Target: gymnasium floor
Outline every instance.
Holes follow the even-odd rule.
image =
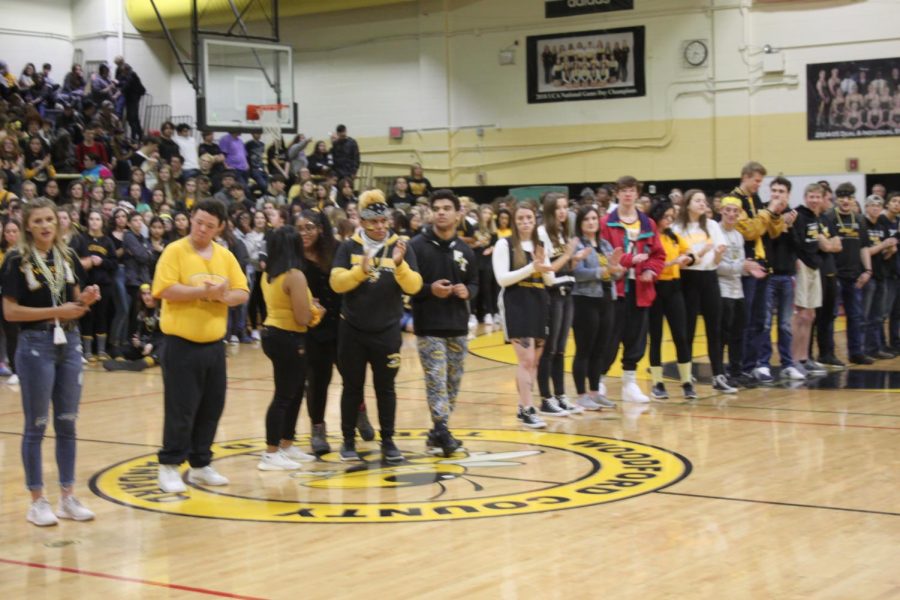
[[[381,466],[376,443],[363,443],[367,464],[352,469],[331,455],[297,473],[257,471],[265,411],[272,391],[270,365],[258,347],[230,347],[228,403],[218,432],[217,467],[233,481],[227,488],[191,488],[185,498],[164,494],[155,487],[155,456],[163,424],[160,371],[109,374],[88,367],[79,422],[78,492],[98,520],[42,529],[25,522],[27,502],[19,456],[21,413],[17,389],[0,386],[0,596],[4,598],[601,598],[787,598],[884,599],[900,597],[900,494],[900,397],[897,393],[900,358],[831,377],[814,389],[761,388],[721,397],[702,384],[698,402],[671,401],[551,420],[546,432],[522,431],[515,419],[515,389],[508,351],[493,333],[474,340],[452,426],[467,450],[448,459],[425,456],[422,436],[429,425],[414,338],[406,337],[397,381],[399,441],[409,460],[398,468]],[[330,391],[328,422],[333,437],[339,426],[339,378]],[[55,481],[52,439],[44,443],[45,479]],[[300,421],[301,445],[308,441],[309,425],[304,408]],[[610,380],[610,396],[618,397],[619,380]],[[47,493],[54,504],[58,494],[52,485]]]

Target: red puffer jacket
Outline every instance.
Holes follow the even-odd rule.
[[[665,259],[665,251],[658,236],[656,227],[652,220],[639,211],[640,233],[635,241],[628,240],[625,226],[619,221],[618,208],[601,219],[601,237],[606,240],[615,248],[622,248],[624,253],[619,264],[628,269],[635,268],[635,279],[631,280],[624,276],[616,282],[618,298],[624,298],[630,286],[636,285],[636,302],[638,307],[650,307],[656,297],[655,282],[664,267]],[[640,280],[641,274],[649,270],[655,274],[653,281],[645,282]],[[635,265],[633,261],[634,255],[647,253],[648,259]]]

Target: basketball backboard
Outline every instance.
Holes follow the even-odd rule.
[[[244,133],[262,131],[265,127],[262,120],[252,118],[254,111],[248,111],[248,105],[268,105],[281,104],[287,107],[276,112],[278,125],[283,133],[294,133],[297,128],[297,111],[294,94],[292,48],[288,46],[252,41],[238,41],[209,38],[200,38],[201,83],[197,97],[198,129]]]

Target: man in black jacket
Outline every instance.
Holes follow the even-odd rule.
[[[433,214],[432,227],[413,239],[411,245],[417,258],[423,282],[422,290],[413,298],[413,321],[419,354],[426,380],[426,392],[433,425],[426,443],[427,451],[441,451],[447,458],[462,446],[448,431],[448,420],[453,410],[464,368],[464,361],[467,349],[468,301],[478,294],[478,271],[473,251],[457,236],[456,226],[460,216],[460,200],[451,190],[443,189],[434,192],[429,200]]]
[[[347,129],[345,125],[341,124],[336,127],[336,132],[332,137],[332,147],[331,151],[333,160],[333,168],[339,179],[346,178],[353,180],[355,177],[360,165],[360,154],[357,142],[347,134]]]

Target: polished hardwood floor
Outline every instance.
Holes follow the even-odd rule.
[[[515,418],[514,366],[471,353],[452,424],[467,450],[448,459],[425,457],[421,430],[428,427],[423,378],[412,337],[405,338],[397,384],[400,445],[410,460],[399,468],[379,464],[376,443],[360,444],[369,451],[364,467],[351,467],[330,456],[295,473],[256,470],[272,383],[269,363],[257,346],[230,347],[228,403],[218,432],[217,465],[233,482],[226,488],[191,488],[187,496],[175,499],[156,490],[152,474],[163,420],[159,369],[138,373],[110,373],[88,366],[78,428],[78,494],[97,514],[96,521],[39,529],[24,520],[28,503],[20,464],[21,412],[17,388],[0,385],[0,594],[2,598],[491,598],[779,598],[887,599],[900,597],[900,396],[892,385],[900,357],[834,377],[832,389],[758,388],[723,397],[702,384],[697,402],[669,401],[551,420],[546,432],[522,431]],[[340,378],[331,386],[327,420],[332,434],[338,431]],[[45,479],[55,481],[52,438],[44,442]],[[617,476],[622,456],[635,464],[662,465]],[[299,441],[306,442],[310,427],[303,408]],[[496,343],[486,336],[472,342],[473,352]],[[619,379],[610,379],[610,397],[618,397]],[[366,391],[374,414],[376,405],[370,385]],[[47,486],[52,503],[58,496],[55,486]]]

